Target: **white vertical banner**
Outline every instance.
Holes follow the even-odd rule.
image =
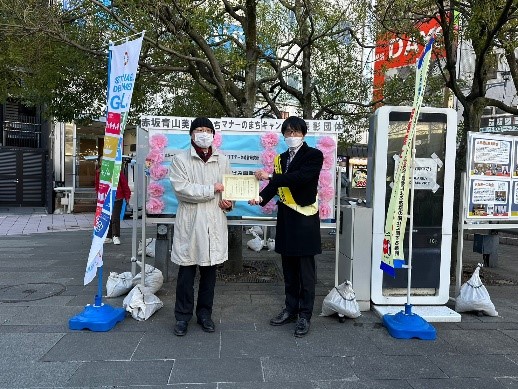
[[[122,158],[122,141],[137,73],[138,63],[143,37],[143,33],[139,38],[116,45],[110,44],[109,51],[108,78],[108,90],[107,95],[108,109],[106,122],[104,147],[102,151],[103,158],[99,176],[99,187],[97,195],[97,206],[95,215],[93,236],[84,278],[84,285],[90,283],[95,277],[97,273],[97,268],[103,266],[103,244],[108,231],[111,217],[121,217],[117,215],[112,215],[112,205],[116,195]]]
[[[403,143],[398,165],[395,173],[394,186],[392,190],[386,217],[384,238],[383,243],[383,254],[380,267],[384,272],[395,278],[395,268],[402,268],[405,262],[403,250],[403,244],[408,215],[409,197],[413,142],[426,85],[428,70],[434,39],[434,29],[416,65],[416,77],[414,98],[413,105]]]

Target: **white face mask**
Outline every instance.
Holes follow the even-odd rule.
[[[194,143],[199,147],[202,148],[208,148],[212,145],[214,137],[213,134],[203,132],[201,133],[195,133]]]
[[[300,146],[303,142],[304,137],[285,137],[284,139],[289,148],[296,148]]]

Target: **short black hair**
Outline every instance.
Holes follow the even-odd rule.
[[[209,128],[211,129],[213,134],[215,134],[215,130],[213,124],[211,120],[205,117],[196,117],[198,118],[194,119],[190,126],[189,134],[193,134],[192,133],[196,128],[203,127]]]
[[[306,123],[303,119],[296,116],[289,116],[283,123],[281,128],[281,132],[284,136],[285,131],[289,129],[296,131],[300,131],[305,136],[307,133],[307,125]]]

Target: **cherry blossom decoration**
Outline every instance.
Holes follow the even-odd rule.
[[[212,144],[215,148],[220,149],[221,143],[222,145],[222,136],[221,132],[216,132],[214,135],[213,143]]]
[[[159,214],[165,209],[165,204],[162,198],[165,191],[165,189],[158,181],[166,177],[168,173],[168,167],[161,165],[164,161],[164,150],[168,143],[167,137],[163,134],[154,134],[149,138],[150,151],[146,157],[146,161],[149,165],[149,172],[152,180],[149,184],[147,188],[148,199],[146,203],[146,209],[149,214]]]
[[[156,149],[163,150],[167,144],[168,143],[167,138],[165,135],[161,134],[156,134],[150,137],[149,143],[152,149]]]
[[[327,219],[332,218],[333,214],[332,209],[332,202],[335,196],[335,191],[333,186],[333,182],[334,175],[331,170],[335,166],[336,152],[336,142],[331,136],[323,136],[318,139],[317,144],[317,148],[322,151],[324,159],[322,169],[319,178],[318,188],[319,200],[319,209],[320,219]]]
[[[159,198],[152,197],[150,198],[149,198],[146,204],[146,209],[148,213],[153,214],[161,214],[165,207],[164,201]]]
[[[279,137],[277,133],[272,132],[268,132],[261,135],[261,144],[265,150],[261,153],[260,160],[263,165],[263,170],[270,174],[274,172],[274,160],[277,153],[275,149],[279,142]],[[272,198],[262,209],[263,214],[273,214],[276,210],[276,203]],[[260,185],[261,189],[267,185],[267,182],[261,182]]]
[[[156,182],[152,182],[148,185],[147,192],[149,197],[159,198],[163,195],[165,191],[164,187],[160,184]]]

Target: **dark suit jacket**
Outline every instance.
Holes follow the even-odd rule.
[[[277,193],[278,187],[289,187],[294,199],[298,205],[303,206],[311,205],[315,202],[317,193],[319,175],[323,164],[323,155],[321,151],[315,148],[309,147],[305,141],[289,165],[288,173],[286,170],[286,165],[289,155],[288,150],[281,154],[281,164],[283,173],[279,174],[273,173],[273,176],[268,185],[261,191],[260,195],[263,200],[260,205],[263,206],[271,200]]]
[[[262,198],[261,207],[269,202],[276,194],[279,187],[288,187],[298,205],[305,206],[315,203],[317,194],[318,181],[323,162],[323,155],[320,150],[310,147],[305,142],[296,154],[287,171],[286,164],[289,155],[288,151],[281,154],[281,163],[283,174],[274,173],[270,183],[259,193]],[[275,249],[277,253],[287,256],[309,256],[321,253],[320,221],[318,212],[314,215],[306,216],[278,202]]]

